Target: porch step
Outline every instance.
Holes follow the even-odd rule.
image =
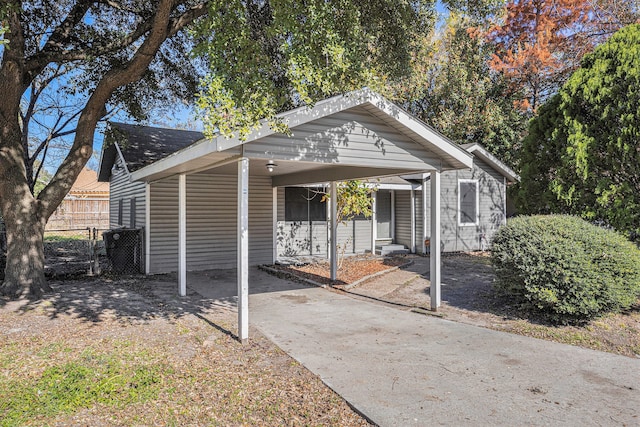
[[[382,256],[396,254],[408,254],[409,250],[403,245],[395,244],[388,244],[386,245],[376,246],[376,253]]]

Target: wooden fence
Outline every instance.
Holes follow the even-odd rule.
[[[109,198],[84,198],[82,199],[65,199],[50,218],[45,229],[50,231],[57,230],[71,230],[91,228],[104,229],[109,229]]]

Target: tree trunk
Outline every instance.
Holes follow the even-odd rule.
[[[20,209],[20,213],[12,214],[5,218],[7,237],[7,255],[4,281],[0,287],[0,293],[13,298],[26,297],[40,297],[44,293],[52,290],[45,280],[44,271],[44,247],[43,242],[46,220],[41,219],[35,208],[36,202],[30,195],[22,196],[14,193],[2,196],[15,206],[27,206]]]

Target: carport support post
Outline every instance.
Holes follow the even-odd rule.
[[[376,191],[372,191],[371,196],[371,214],[372,212],[371,219],[371,255],[375,255],[376,251],[377,229],[377,221],[376,202],[377,196]]]
[[[430,223],[431,227],[430,246],[430,290],[431,310],[436,311],[440,305],[441,299],[441,229],[440,200],[441,202],[440,188],[440,171],[433,171],[430,178],[431,184],[431,202]]]
[[[238,339],[243,343],[247,342],[249,325],[248,320],[248,206],[248,199],[249,159],[244,157],[238,161],[238,177],[237,188],[238,192],[237,203],[237,216],[238,220],[237,227],[237,260],[238,312]]]
[[[186,296],[186,269],[187,271],[186,262],[186,174],[180,174],[178,178],[178,201],[179,206],[178,219],[179,223],[178,232],[178,249],[179,253],[178,274],[179,296]]]
[[[421,246],[422,254],[426,255],[427,251],[426,242],[428,234],[427,233],[427,184],[423,174],[422,185],[422,200],[421,198],[422,206],[421,210],[422,216],[421,218],[422,222],[422,239]]]
[[[416,243],[415,245],[416,237],[416,217],[415,213],[416,207],[416,203],[415,190],[412,188],[410,191],[410,210],[411,208],[410,221],[411,236],[410,253],[416,253]]]
[[[331,181],[330,186],[330,219],[331,223],[330,250],[330,272],[331,280],[334,281],[337,279],[337,212],[337,187],[335,181]]]

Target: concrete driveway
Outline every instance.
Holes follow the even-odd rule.
[[[367,418],[380,426],[472,425],[576,425],[640,425],[640,360],[490,330],[444,320],[342,295],[325,289],[303,287],[254,270],[251,275],[250,322],[285,351],[317,375]]]

